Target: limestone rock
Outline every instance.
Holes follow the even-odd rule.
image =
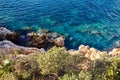
[[[55,44],[58,46],[64,46],[64,42],[65,38],[63,37],[59,37],[55,39]]]
[[[5,39],[13,41],[17,39],[19,36],[16,32],[13,32],[3,27],[0,27],[0,41],[5,40]]]
[[[30,38],[30,40],[28,44],[28,46],[30,46],[40,48],[48,49],[54,46],[59,46],[60,47],[64,46],[64,42],[65,38],[62,36],[57,34],[49,33],[45,33],[37,34],[33,32],[26,35]]]
[[[9,54],[14,53],[18,52],[16,53],[20,52],[20,54],[24,54],[37,53],[45,53],[45,50],[41,49],[39,49],[31,47],[26,47],[18,46],[11,42],[12,41],[5,40],[4,41],[0,41],[0,55]]]
[[[86,57],[87,58],[91,60],[98,59],[102,58],[101,57],[101,54],[105,53],[103,52],[102,52],[94,48],[90,48],[89,46],[80,45],[79,49],[79,53],[80,53]]]
[[[116,41],[113,47],[116,48],[120,48],[120,41]]]
[[[77,50],[72,49],[67,51],[68,52],[72,55],[73,55],[79,54],[79,51]]]
[[[113,50],[109,52],[109,55],[112,56],[120,56],[120,48],[114,48]]]

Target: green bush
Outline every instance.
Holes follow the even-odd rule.
[[[73,73],[78,75],[75,76],[79,76],[79,73],[81,70],[74,67],[78,64],[83,63],[83,62],[86,58],[82,56],[81,55],[76,53],[75,55],[70,55],[70,54],[66,52],[65,48],[54,47],[52,48],[49,50],[48,50],[46,54],[43,54],[39,55],[38,60],[37,59],[39,66],[41,72],[39,72],[43,75],[48,75],[53,74],[59,77],[60,77],[60,79],[66,78],[67,77],[69,79],[67,76],[71,75],[69,74],[73,75],[72,78],[74,77]]]
[[[111,62],[111,66],[108,67],[108,72],[109,76],[113,76],[113,79],[116,80],[120,80],[120,58],[114,58],[110,60]]]
[[[14,73],[17,78],[22,79],[27,79],[32,78],[33,75],[37,72],[38,68],[37,62],[33,60],[29,60],[21,58],[22,59],[18,59],[15,63],[14,68],[15,69],[13,73]]]
[[[77,76],[73,73],[71,74],[65,74],[64,76],[60,77],[59,76],[59,80],[78,80]]]
[[[91,80],[91,76],[89,72],[82,70],[81,71],[80,70],[78,74],[74,73],[69,73],[68,75],[68,73],[61,77],[59,77],[59,80]]]
[[[41,74],[46,75],[50,74],[54,74],[58,75],[58,71],[62,69],[63,67],[69,63],[67,60],[67,58],[69,54],[70,53],[66,53],[65,50],[65,48],[61,48],[53,47],[52,49],[48,50],[46,54],[42,54],[38,57],[38,61],[39,67],[41,71]]]
[[[105,80],[120,80],[120,70],[119,72],[120,68],[120,58],[112,58],[110,59],[108,58],[104,60],[98,60],[93,62],[92,71],[91,70],[92,78],[92,79],[97,80],[102,80],[100,79]]]
[[[87,71],[82,70],[82,72],[81,70],[78,76],[79,80],[91,80],[91,76],[93,76]]]
[[[27,57],[22,57],[24,58],[20,57],[16,57],[15,59],[15,55],[12,61],[11,59],[13,58],[7,56],[9,55],[6,55],[5,57],[5,60],[3,60],[1,65],[0,66],[0,76],[1,80],[31,80],[30,77],[31,79],[34,75],[39,69],[38,70],[38,66],[37,62],[31,59],[29,59],[31,60],[27,59]]]
[[[17,80],[15,76],[14,76],[12,72],[13,70],[13,68],[14,62],[11,61],[6,59],[7,60],[3,60],[1,65],[0,66],[0,80]]]
[[[8,73],[3,73],[3,74],[0,79],[1,80],[18,80],[14,75],[13,73],[7,72]]]
[[[1,65],[0,66],[1,66],[0,69],[0,76],[3,74],[10,72],[12,72],[13,67],[14,63],[11,61],[7,60],[3,60]]]

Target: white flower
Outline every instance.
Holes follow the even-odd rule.
[[[4,65],[10,64],[9,63],[9,61],[7,60],[5,60],[3,61]]]
[[[0,65],[0,70],[2,67],[2,65]]]

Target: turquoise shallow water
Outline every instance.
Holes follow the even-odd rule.
[[[114,45],[116,41],[120,41],[120,0],[0,0],[0,26],[4,26],[8,28],[13,30],[17,30],[21,28],[27,27],[31,27],[35,29],[42,28],[48,29],[53,32],[57,32],[65,36],[66,38],[66,42],[65,46],[69,49],[74,48],[72,49],[77,49],[80,44],[88,45],[92,47],[94,47],[101,50],[105,50],[110,48]]]

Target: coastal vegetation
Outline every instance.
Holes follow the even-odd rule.
[[[71,54],[63,47],[56,47],[54,46],[45,53],[33,53],[26,55],[23,54],[16,50],[15,53],[4,55],[1,56],[0,59],[0,80],[120,80],[120,59],[119,55],[115,56],[109,56],[109,55],[105,53],[105,56],[101,55],[101,58],[99,59],[90,60],[84,56],[80,53]]]

